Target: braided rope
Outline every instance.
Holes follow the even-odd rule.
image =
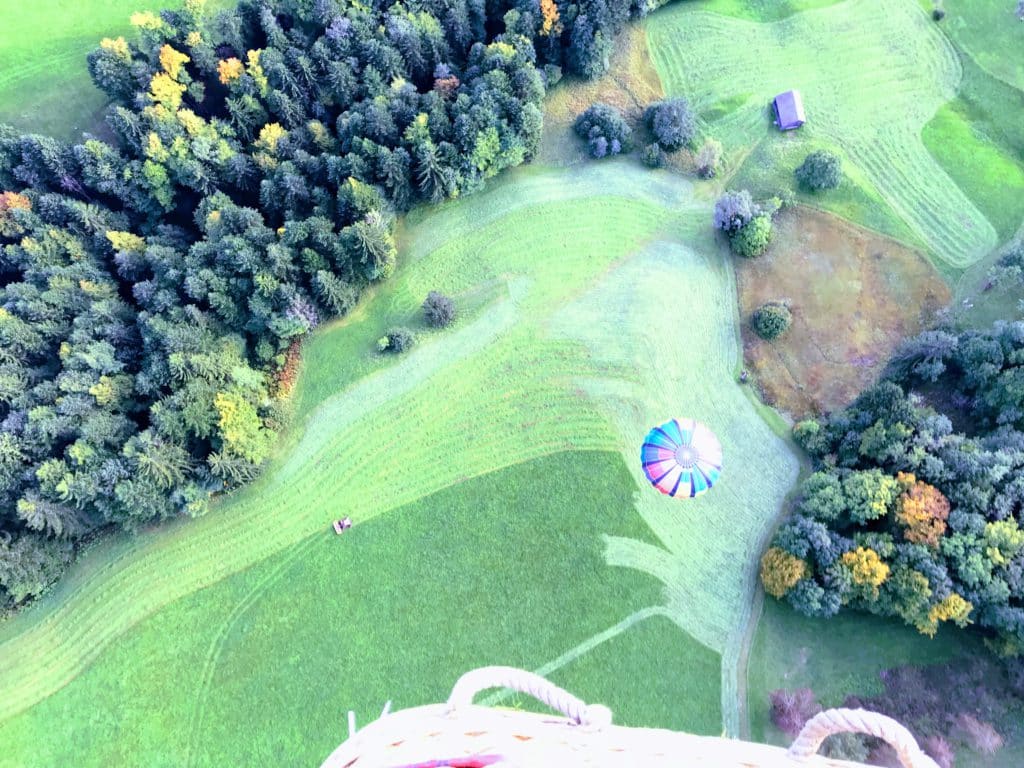
[[[576,724],[597,729],[611,724],[612,714],[608,708],[601,705],[587,705],[581,700],[537,674],[510,667],[492,666],[478,669],[464,674],[457,681],[447,702],[445,712],[449,713],[458,708],[470,705],[477,694],[487,689],[501,687],[529,695],[569,718]]]
[[[912,734],[901,724],[889,717],[862,709],[830,709],[818,714],[806,723],[788,750],[788,756],[798,760],[803,760],[817,753],[823,741],[831,735],[846,732],[867,734],[881,739],[894,748],[904,768],[940,768],[935,761],[921,750]]]

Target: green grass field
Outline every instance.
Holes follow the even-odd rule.
[[[700,708],[694,728],[737,731],[740,721],[740,650],[750,620],[757,554],[799,469],[796,456],[774,433],[734,378],[739,356],[735,294],[729,262],[707,226],[708,204],[694,200],[689,184],[669,172],[651,173],[626,159],[569,170],[524,168],[509,174],[482,194],[418,213],[405,223],[401,267],[354,315],[311,338],[296,398],[298,426],[263,480],[223,502],[206,518],[104,543],[50,596],[0,629],[0,719],[26,734],[54,720],[47,696],[88,698],[94,669],[136,669],[152,650],[132,640],[141,621],[161,622],[161,640],[186,658],[202,658],[215,639],[193,629],[202,619],[163,622],[164,612],[202,615],[210,603],[223,624],[237,610],[261,615],[275,588],[252,595],[227,578],[269,558],[281,558],[346,512],[358,522],[353,536],[338,545],[359,546],[363,525],[400,532],[404,516],[391,511],[502,468],[552,454],[571,467],[579,450],[611,450],[621,455],[629,472],[630,513],[646,523],[647,536],[630,535],[609,526],[607,504],[581,503],[580,519],[602,538],[607,574],[638,573],[659,586],[660,637],[705,648],[698,675],[679,669],[679,695],[717,696],[719,708]],[[649,426],[677,414],[697,414],[719,434],[727,453],[726,479],[711,494],[689,503],[662,497],[645,485],[636,458],[637,447]],[[434,288],[453,294],[463,314],[449,331],[424,334],[419,347],[402,358],[382,358],[370,350],[383,329],[395,323],[417,324],[421,297]],[[563,636],[565,609],[539,603],[521,607],[551,638],[529,654],[506,641],[506,660],[538,667],[562,657],[580,640]],[[288,622],[266,619],[265,652],[315,666],[319,640],[297,641]],[[387,572],[381,554],[356,575],[360,583],[378,582],[388,595],[416,589],[421,579]],[[434,698],[474,661],[463,655],[433,666],[432,687],[410,695],[407,704]],[[297,555],[313,575],[289,577],[280,599],[297,603],[325,577],[314,565],[323,548]],[[511,502],[502,508],[533,531],[548,531],[552,511],[537,504]],[[202,739],[210,727],[234,728],[246,713],[227,709],[197,716]],[[577,623],[591,634],[646,605],[626,602],[613,620],[605,609]],[[132,700],[162,701],[160,677],[137,676]],[[454,550],[452,568],[481,568],[475,537]],[[274,714],[302,730],[310,717],[298,700]],[[149,714],[152,732],[189,728],[160,710]],[[359,699],[340,671],[335,702]],[[223,671],[220,654],[209,675],[227,686],[240,673]],[[72,707],[84,719],[68,725],[91,733],[94,712]],[[504,620],[497,604],[474,618],[482,624]],[[638,721],[662,716],[638,706],[625,708]],[[620,694],[645,673],[640,669],[615,683]],[[355,620],[351,642],[375,630]],[[546,557],[544,566],[564,573],[562,557]],[[535,493],[558,480],[535,476]],[[630,644],[636,662],[655,663]],[[345,642],[341,628],[323,643]],[[473,592],[466,575],[451,581]],[[470,506],[484,502],[467,486]]]
[[[1016,3],[999,0],[945,0],[943,6],[948,13],[942,28],[987,72],[1006,83],[1020,90],[1024,90],[1024,58],[1019,54],[1024,40],[1024,25],[1015,15]]]
[[[82,132],[94,130],[101,119],[105,96],[91,84],[86,64],[86,55],[96,47],[102,37],[129,36],[133,31],[128,19],[133,12],[149,8],[155,10],[180,7],[184,0],[34,0],[30,2],[0,2],[0,123],[9,123],[22,130],[76,140]],[[207,0],[208,8],[228,5],[229,0]]]
[[[661,585],[638,572],[612,570],[605,565],[603,534],[651,539],[632,504],[632,481],[618,454],[574,451],[539,459],[460,484],[354,528],[343,540],[323,530],[211,589],[188,596],[132,629],[73,684],[0,728],[0,743],[10,746],[0,758],[0,765],[316,765],[336,744],[343,712],[353,708],[363,724],[390,699],[399,708],[445,698],[458,670],[497,662],[537,668],[551,661],[553,650],[566,655],[550,677],[614,708],[621,722],[660,725],[716,735],[720,730],[719,656],[679,632],[666,618],[636,613],[661,603]],[[578,647],[622,623],[629,632],[613,632],[582,654]],[[630,683],[633,674],[661,683],[637,692]],[[628,675],[606,675],[611,656]],[[557,614],[560,622],[537,620]]]
[[[653,59],[667,93],[687,96],[708,119],[704,130],[722,141],[733,170],[762,143],[772,144],[759,161],[778,179],[777,186],[792,186],[792,171],[807,150],[823,145],[839,150],[846,163],[849,182],[861,190],[848,198],[880,198],[926,248],[946,274],[954,276],[989,253],[998,241],[995,228],[926,148],[920,131],[940,107],[955,96],[963,71],[956,49],[916,3],[899,0],[847,0],[764,23],[716,14],[712,5],[680,3],[669,7],[647,23]],[[799,131],[781,135],[771,124],[768,105],[775,94],[796,87],[803,95],[809,122]],[[893,216],[883,208],[874,215],[884,218],[880,230],[901,235],[885,222]]]

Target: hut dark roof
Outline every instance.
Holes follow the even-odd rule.
[[[781,130],[788,130],[802,126],[806,120],[800,92],[796,90],[790,90],[777,96],[773,103],[778,125]]]

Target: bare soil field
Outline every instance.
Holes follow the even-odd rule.
[[[877,233],[854,226],[819,210],[798,206],[777,216],[775,239],[765,257],[736,261],[745,361],[757,381],[765,401],[795,418],[840,408],[853,400],[876,376],[899,341],[931,325],[936,311],[950,303],[951,293],[936,271],[919,253]],[[750,326],[749,317],[765,301],[787,301],[793,314],[793,326],[784,336],[769,344],[758,337]]]

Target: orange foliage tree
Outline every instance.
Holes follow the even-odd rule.
[[[924,544],[931,547],[937,547],[947,527],[946,522],[950,512],[950,502],[937,488],[916,479],[915,475],[908,473],[899,473],[896,478],[905,490],[897,503],[895,514],[897,520],[904,528],[904,536],[907,541]]]

